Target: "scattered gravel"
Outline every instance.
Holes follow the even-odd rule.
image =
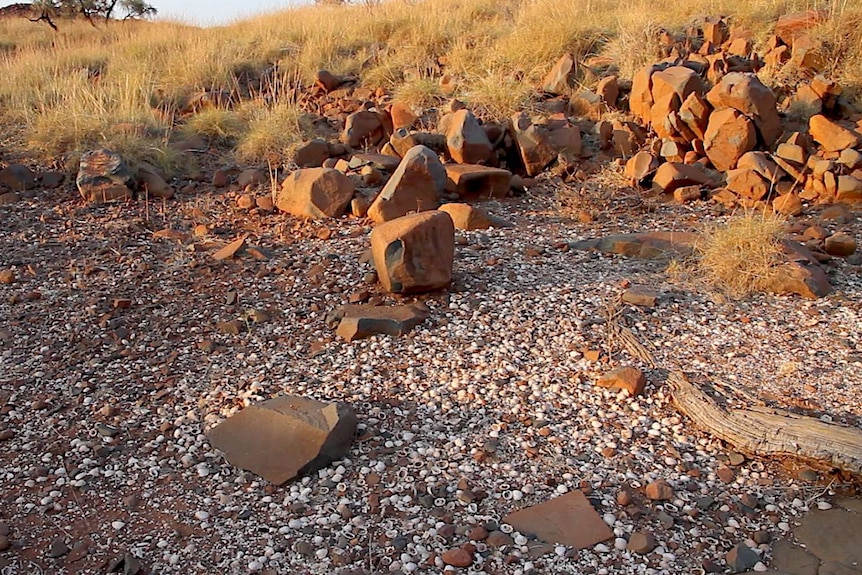
[[[657,211],[583,225],[554,215],[544,193],[485,206],[490,213],[517,223],[516,228],[459,233],[454,286],[447,292],[421,297],[432,317],[403,338],[381,336],[346,344],[325,324],[325,315],[361,288],[385,302],[413,301],[376,292],[359,257],[368,246],[369,227],[354,219],[325,223],[332,236],[322,241],[317,233],[325,224],[237,211],[232,196],[203,194],[157,207],[136,204],[81,208],[69,191],[3,208],[0,268],[15,268],[16,282],[0,287],[0,438],[0,490],[11,549],[0,557],[11,568],[33,564],[50,573],[101,573],[109,561],[130,552],[154,573],[279,573],[440,572],[447,569],[508,573],[679,573],[723,563],[729,550],[742,543],[769,565],[769,538],[759,534],[781,535],[809,508],[824,508],[842,481],[813,473],[807,480],[768,461],[745,459],[692,426],[670,406],[663,374],[681,368],[694,380],[851,426],[862,422],[862,282],[858,267],[841,260],[832,264],[835,293],[817,302],[767,294],[737,303],[669,280],[663,263],[567,251],[567,242],[612,232],[691,228],[718,215],[705,206],[660,206]],[[250,403],[284,393],[351,402],[360,418],[360,435],[347,459],[281,488],[229,465],[206,441],[205,431]],[[615,538],[586,551],[544,544],[500,522],[508,512],[576,489],[584,490],[615,534]],[[644,285],[661,294],[655,309],[625,307],[629,327],[657,358],[655,369],[607,346],[603,321],[605,305],[629,284]],[[270,258],[216,261],[202,246],[152,236],[163,227],[186,231],[203,222],[223,245],[243,233]],[[634,398],[594,386],[599,376],[620,365],[634,365],[648,375],[645,393]],[[667,481],[670,498],[653,502],[643,493],[648,483]],[[627,543],[634,532],[651,539],[633,552]],[[237,333],[221,333],[218,324],[236,320]],[[84,552],[51,557],[82,542]],[[841,226],[861,240],[856,223]]]

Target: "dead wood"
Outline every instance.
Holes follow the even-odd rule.
[[[673,402],[679,411],[690,418],[699,428],[734,446],[738,450],[757,456],[789,456],[813,462],[823,463],[856,475],[862,474],[862,430],[825,422],[812,417],[803,416],[777,409],[758,407],[728,409],[721,406],[701,389],[692,383],[680,372],[672,372],[669,376]]]

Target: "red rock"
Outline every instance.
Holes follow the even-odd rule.
[[[130,199],[134,196],[131,187],[133,179],[130,169],[119,154],[106,149],[100,149],[87,152],[81,156],[76,183],[81,195],[86,202],[97,203]]]
[[[504,517],[503,521],[522,533],[534,535],[546,543],[558,543],[580,549],[588,548],[613,537],[613,533],[593,507],[582,491],[573,491],[562,496],[551,499],[543,503],[514,512]]]
[[[702,94],[703,89],[700,78],[697,73],[685,66],[672,66],[663,70],[659,70],[652,74],[651,80],[652,82],[651,93],[653,101],[656,102],[662,98],[670,94],[675,94],[681,103],[692,93]],[[652,118],[654,123],[656,118],[653,114]]]
[[[396,336],[403,335],[410,332],[415,326],[423,322],[429,315],[428,311],[419,307],[402,305],[394,306],[377,306],[365,304],[341,306],[333,315],[333,320],[339,320],[336,333],[348,342],[369,337],[378,334],[384,334]]]
[[[654,102],[652,95],[652,75],[657,71],[663,68],[655,65],[647,65],[639,70],[632,79],[632,86],[629,99],[629,105],[631,112],[644,121],[645,123],[649,123],[651,119],[650,112]]]
[[[574,85],[575,62],[571,54],[566,53],[559,59],[551,70],[546,75],[542,81],[541,88],[542,90],[551,94],[560,95],[567,94]]]
[[[780,273],[772,279],[771,284],[768,288],[772,293],[790,293],[800,295],[808,299],[818,299],[831,293],[832,288],[825,273],[821,267],[814,262],[808,261],[789,261],[780,267]]]
[[[644,375],[640,370],[630,367],[620,367],[613,370],[605,374],[597,380],[596,385],[606,388],[615,389],[622,389],[627,390],[630,396],[636,396],[641,394],[646,385],[646,379]]]
[[[728,107],[739,111],[753,120],[762,140],[766,146],[772,146],[781,134],[783,130],[776,106],[775,96],[755,75],[735,72],[726,75],[708,93],[706,97],[710,104],[717,109]]]
[[[413,293],[436,290],[448,286],[451,281],[454,258],[454,225],[449,214],[435,210],[417,213],[388,221],[374,228],[371,234],[372,257],[381,283],[387,291],[395,293]]]
[[[627,545],[627,549],[634,552],[642,555],[652,552],[655,548],[657,544],[655,536],[651,533],[647,532],[633,532],[630,537]]]
[[[412,128],[418,118],[406,104],[399,102],[394,102],[390,110],[390,115],[392,119],[393,129],[396,130],[403,128],[408,129]]]
[[[841,202],[855,203],[862,202],[862,180],[850,175],[841,175],[836,178],[836,201]]]
[[[810,35],[806,34],[795,38],[791,52],[790,63],[798,67],[803,69],[819,71],[823,68],[826,62],[824,56],[824,46],[822,42]]]
[[[491,227],[501,228],[502,227],[511,227],[512,224],[502,219],[491,216],[480,210],[468,204],[462,203],[445,203],[438,210],[448,213],[452,219],[456,229],[465,230],[472,230],[487,229]]]
[[[702,195],[702,190],[700,186],[685,186],[676,189],[674,192],[674,199],[677,203],[684,204],[701,199]]]
[[[447,179],[446,190],[457,193],[462,200],[470,200],[484,198],[503,198],[508,195],[513,177],[508,170],[477,165],[461,164],[445,164]]]
[[[316,74],[316,84],[322,88],[326,92],[332,92],[340,86],[341,80],[326,70],[319,70]]]
[[[686,97],[679,110],[679,117],[697,138],[703,140],[705,135],[712,109],[710,105],[704,100],[700,96],[697,92],[693,92]]]
[[[650,500],[657,501],[665,501],[673,499],[674,491],[668,482],[662,479],[659,479],[648,484],[645,489],[645,494]]]
[[[10,285],[16,282],[16,276],[14,270],[8,268],[6,269],[0,270],[0,284]]]
[[[442,561],[446,564],[454,567],[465,568],[470,566],[473,562],[473,557],[471,553],[461,548],[453,548],[455,549],[450,549],[444,552],[441,556]]]
[[[627,177],[637,182],[641,182],[653,174],[659,168],[659,160],[649,152],[645,151],[640,151],[630,158],[626,163],[624,173]]]
[[[734,193],[755,201],[761,200],[767,196],[770,190],[769,183],[760,176],[756,171],[748,169],[736,169],[727,172],[727,189]]]
[[[803,204],[798,194],[794,192],[790,192],[774,199],[772,203],[774,211],[784,215],[793,216],[801,214],[803,210]]]
[[[581,138],[579,129],[566,122],[562,124],[546,122],[535,122],[524,112],[512,116],[511,124],[522,161],[529,176],[535,176],[556,159],[560,153],[576,158],[580,156],[581,148]]]
[[[770,183],[774,184],[784,176],[785,172],[774,162],[769,157],[765,152],[753,151],[745,154],[737,161],[737,168],[754,170]]]
[[[280,485],[297,476],[314,472],[345,455],[353,440],[357,422],[355,412],[345,404],[326,403],[298,396],[287,395],[273,398],[247,407],[210,430],[206,435],[213,447],[223,452],[230,463],[259,475],[268,481]]]
[[[360,110],[349,115],[345,121],[345,127],[341,137],[341,142],[353,148],[358,148],[362,146],[375,145],[384,139],[385,135],[384,127],[380,117],[376,112],[365,110]]]
[[[821,115],[815,115],[810,118],[809,123],[809,132],[812,138],[820,144],[826,151],[837,152],[850,148],[855,147],[859,141],[859,135],[854,131],[848,129],[832,121]]]
[[[10,190],[20,192],[32,189],[36,187],[36,179],[35,175],[29,167],[19,164],[9,164],[6,168],[0,169],[0,186],[4,186]]]
[[[440,122],[439,131],[445,135],[447,149],[452,160],[460,164],[480,164],[491,159],[493,152],[493,147],[486,134],[472,113],[465,109],[444,116]]]
[[[660,166],[653,177],[653,187],[658,190],[665,193],[672,193],[679,187],[695,185],[700,185],[712,188],[718,186],[718,176],[708,171],[697,164],[692,165],[668,162]]]
[[[325,168],[307,168],[294,171],[284,181],[281,188],[275,192],[273,200],[277,208],[296,216],[318,219],[330,217],[338,217],[344,214],[354,194],[354,186],[350,178],[335,169]]]
[[[805,148],[799,145],[786,143],[778,144],[774,155],[787,161],[792,162],[800,166],[806,165],[807,155]]]
[[[811,9],[807,11],[798,13],[786,14],[779,17],[776,23],[775,30],[775,35],[788,45],[793,46],[795,39],[800,36],[807,35],[809,30],[815,27],[824,21],[826,17],[823,12]]]
[[[294,161],[300,168],[313,167],[321,167],[326,160],[330,157],[329,149],[329,145],[325,140],[317,138],[306,142],[296,149],[294,156]]]
[[[612,142],[615,151],[624,157],[630,157],[636,154],[646,138],[642,129],[632,122],[623,122],[615,120],[612,125]]]
[[[824,239],[824,249],[827,254],[840,257],[847,257],[855,253],[857,247],[857,243],[854,237],[844,232],[838,232]]]
[[[231,258],[245,245],[246,237],[243,236],[225,246],[213,254],[213,259],[218,260],[223,260]]]
[[[722,18],[713,18],[706,21],[702,27],[704,41],[709,42],[715,46],[720,46],[727,40],[729,32],[727,22]]]
[[[655,99],[652,107],[650,111],[651,125],[656,134],[660,138],[674,138],[680,135],[674,126],[681,103],[679,96],[675,93],[669,92]]]
[[[707,156],[718,171],[726,171],[735,167],[740,157],[755,148],[756,142],[756,136],[754,124],[748,117],[731,108],[725,108],[712,113],[709,118],[709,122],[704,139],[704,148]]]
[[[447,180],[446,171],[436,154],[431,149],[420,145],[412,148],[405,154],[398,167],[387,182],[383,189],[368,209],[368,215],[374,222],[379,223],[395,219],[410,213],[436,209],[439,205],[441,195],[445,189]]]
[[[601,78],[596,87],[596,92],[608,106],[612,108],[616,107],[617,100],[619,96],[620,89],[619,88],[618,79],[616,75],[612,75]]]

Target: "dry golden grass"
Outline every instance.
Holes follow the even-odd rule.
[[[692,276],[710,288],[731,297],[738,298],[765,291],[774,284],[780,265],[784,261],[782,240],[786,234],[786,220],[772,211],[749,211],[733,217],[725,224],[709,226],[703,230],[700,241],[695,244],[694,257],[691,267]]]
[[[357,74],[368,87],[384,86],[408,103],[421,107],[439,100],[437,82],[443,73],[458,79],[456,96],[466,99],[482,116],[503,118],[530,105],[535,86],[563,52],[570,51],[579,59],[593,54],[607,55],[624,78],[656,57],[655,31],[662,27],[678,35],[704,17],[724,13],[737,25],[751,28],[759,40],[765,39],[779,14],[815,7],[826,9],[833,17],[815,33],[825,41],[827,71],[858,95],[862,84],[862,6],[851,0],[694,0],[684,3],[673,0],[585,0],[577,3],[554,0],[387,0],[378,5],[302,6],[222,27],[202,29],[171,22],[126,22],[95,28],[84,22],[63,22],[59,32],[22,20],[0,20],[0,77],[11,80],[0,83],[0,119],[8,125],[20,127],[36,152],[53,155],[94,145],[110,145],[127,140],[131,125],[144,143],[140,150],[162,149],[177,129],[188,131],[198,127],[238,147],[242,157],[249,159],[267,157],[289,147],[298,130],[282,141],[266,123],[295,125],[295,118],[281,107],[292,84],[309,83],[318,69],[328,69],[335,74]],[[235,102],[236,110],[178,123],[171,102],[178,103],[203,90],[222,90],[253,102],[260,96],[249,91],[246,80],[270,70],[268,90],[276,103],[264,108],[246,101]]]

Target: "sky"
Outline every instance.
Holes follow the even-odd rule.
[[[292,4],[297,4],[301,2],[287,0],[150,0],[150,3],[158,9],[160,17],[178,18],[191,24],[204,25],[213,25],[226,24],[235,20],[287,7]]]
[[[158,9],[160,18],[178,19],[186,23],[205,26],[227,24],[236,20],[298,4],[307,3],[302,0],[147,0]],[[0,8],[17,2],[14,1],[0,0]]]

